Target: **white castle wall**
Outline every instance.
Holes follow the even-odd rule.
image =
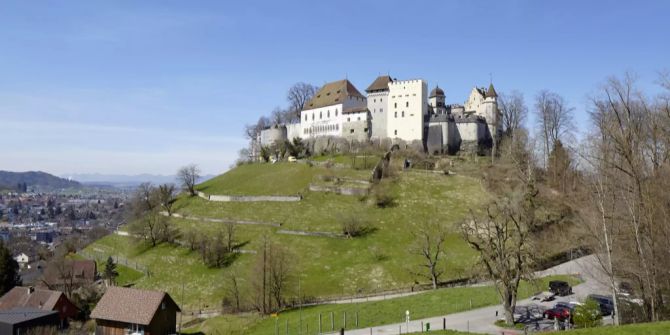
[[[379,92],[369,93],[367,99],[367,105],[370,112],[371,124],[371,130],[370,137],[373,139],[387,138],[387,123],[389,95],[388,91],[383,92]]]
[[[322,136],[341,136],[342,120],[342,112],[344,104],[338,104],[329,106],[301,111],[301,126],[300,137],[307,139]]]
[[[417,140],[420,141],[423,139],[423,133],[424,115],[427,114],[427,86],[425,81],[421,80],[405,80],[401,81],[396,81],[389,84],[389,102],[388,106],[389,112],[387,116],[387,137],[392,138],[398,138],[408,142]]]

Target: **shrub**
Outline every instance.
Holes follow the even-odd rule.
[[[372,190],[369,198],[374,206],[381,208],[386,208],[395,206],[395,196],[391,190],[391,185],[389,181],[383,181],[373,186]]]
[[[363,236],[373,231],[373,227],[367,222],[361,219],[360,215],[353,214],[344,215],[341,219],[342,233],[346,236],[350,238],[359,237]]]
[[[600,311],[599,305],[596,301],[592,299],[588,299],[584,305],[577,306],[574,311],[573,321],[576,326],[580,328],[585,328],[594,327],[599,325],[602,318]]]

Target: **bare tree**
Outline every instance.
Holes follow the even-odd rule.
[[[155,187],[149,183],[141,183],[138,187],[130,202],[131,214],[131,223],[129,226],[130,231],[135,235],[149,241],[154,246],[158,243],[160,231],[160,221],[164,218],[159,212],[160,204]]]
[[[229,221],[225,223],[225,234],[226,250],[229,252],[233,252],[235,247],[236,241],[236,227],[234,223]]]
[[[464,239],[479,255],[480,260],[485,269],[487,274],[494,282],[505,312],[506,323],[511,325],[514,321],[513,312],[516,305],[518,288],[521,280],[528,274],[531,260],[529,232],[534,225],[535,199],[537,192],[530,182],[524,193],[517,192],[512,194],[513,198],[507,198],[493,202],[485,208],[485,215],[481,216],[471,213],[472,219],[461,224],[461,231]]]
[[[226,289],[226,295],[227,299],[230,299],[233,308],[233,312],[237,312],[241,311],[242,298],[242,294],[240,284],[240,280],[238,275],[236,271],[232,270],[226,273],[224,280],[228,285],[225,285]]]
[[[509,95],[505,94],[500,94],[498,101],[502,116],[503,134],[514,141],[515,136],[519,129],[522,128],[528,113],[528,109],[525,103],[523,94],[521,92],[514,90]]]
[[[168,213],[168,217],[172,215],[173,211],[172,212],[173,205],[176,201],[175,192],[175,184],[161,184],[158,189],[159,202],[162,207]]]
[[[302,82],[300,82],[293,85],[289,90],[287,94],[287,99],[289,103],[289,108],[290,116],[285,122],[294,122],[299,121],[300,117],[300,113],[303,109],[305,105],[315,94],[318,90],[318,87],[313,85]]]
[[[663,296],[670,292],[670,284],[667,280],[667,269],[670,264],[670,251],[667,247],[667,242],[670,237],[670,220],[669,216],[670,196],[667,191],[670,186],[669,152],[670,134],[670,116],[667,102],[662,95],[652,102],[636,88],[634,76],[628,75],[622,80],[617,78],[609,79],[598,96],[593,99],[591,115],[596,130],[590,139],[594,144],[588,159],[592,173],[591,178],[598,194],[591,203],[596,214],[591,217],[600,219],[587,222],[593,231],[600,227],[601,234],[594,234],[594,244],[607,258],[602,264],[605,271],[610,274],[613,294],[616,300],[615,278],[631,283],[643,301],[645,321],[656,321],[662,318],[666,308]]]
[[[443,249],[447,234],[443,226],[435,222],[428,222],[417,226],[419,227],[411,232],[415,240],[410,249],[411,253],[418,255],[422,258],[422,262],[419,266],[425,270],[413,272],[414,274],[430,279],[433,289],[437,289],[439,278],[444,271],[439,265],[440,261],[444,254]]]
[[[284,304],[284,298],[290,279],[290,274],[292,269],[291,265],[294,261],[287,250],[279,244],[271,240],[268,235],[263,235],[261,247],[257,254],[251,280],[254,293],[254,302],[257,309],[264,314],[281,308]]]
[[[568,107],[563,97],[553,92],[546,90],[539,92],[536,98],[535,104],[536,122],[540,133],[539,134],[543,142],[543,149],[544,165],[546,166],[549,154],[553,149],[555,142],[560,139],[566,144],[570,139],[569,137],[573,130],[573,118],[572,113],[574,109]]]
[[[196,194],[195,186],[197,181],[200,177],[201,172],[197,165],[193,164],[190,164],[179,169],[177,173],[177,178],[181,183],[183,188],[188,191],[191,196],[195,196]]]

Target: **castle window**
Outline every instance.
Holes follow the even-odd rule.
[[[397,103],[398,102],[394,103],[394,108],[397,108]]]
[[[362,119],[359,117],[356,119],[359,121]]]
[[[336,130],[339,130],[339,125],[334,126],[336,127]]]
[[[394,130],[394,135],[398,136],[397,135],[397,130]]]
[[[364,132],[368,132],[368,128],[364,128]]]
[[[330,112],[328,109],[327,113],[327,117],[330,118]]]
[[[338,116],[338,109],[336,109],[335,112],[335,116]]]
[[[402,117],[406,116],[405,115],[403,110],[401,116]]]
[[[350,118],[348,116],[347,121],[348,122],[350,122]]]
[[[383,102],[383,98],[380,98],[380,102]]]
[[[322,119],[322,110],[319,115],[319,118]]]
[[[384,112],[383,111],[383,108],[380,108],[380,113]]]
[[[315,115],[313,112],[312,117],[312,121],[316,120],[315,119]]]
[[[394,114],[394,116],[396,119],[398,114],[397,113],[397,110]]]
[[[305,121],[308,121],[308,116],[306,113],[305,117]]]
[[[376,99],[373,99],[373,102],[376,102]]]
[[[409,102],[406,102],[406,107],[409,107]]]
[[[350,129],[350,133],[354,133],[354,129]]]

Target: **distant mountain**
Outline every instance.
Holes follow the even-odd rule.
[[[40,171],[17,172],[3,171],[0,170],[0,189],[7,188],[5,189],[17,190],[17,185],[25,183],[28,189],[43,190],[50,190],[74,188],[78,188],[82,186],[81,184],[75,181],[62,178]]]
[[[72,174],[62,177],[66,177],[80,182],[85,184],[94,185],[130,186],[138,185],[145,182],[149,182],[155,184],[173,183],[177,184],[176,175],[160,175],[146,174],[132,175],[110,174],[100,174],[95,173],[91,174]],[[213,175],[206,175],[201,177],[200,181],[202,181],[213,178]]]

